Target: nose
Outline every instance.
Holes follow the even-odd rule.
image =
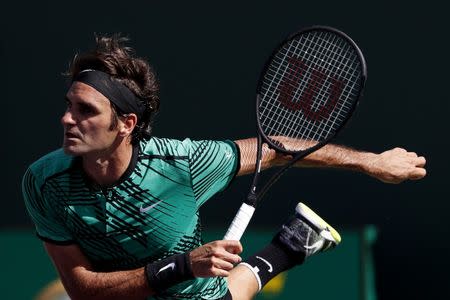
[[[68,125],[74,125],[76,123],[70,110],[68,108],[64,114],[61,119],[61,123],[63,126]]]

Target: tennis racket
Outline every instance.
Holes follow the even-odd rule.
[[[348,120],[353,112],[362,93],[367,74],[366,65],[362,52],[351,38],[339,30],[324,26],[313,26],[295,33],[282,42],[274,51],[264,67],[258,83],[256,97],[256,108],[258,135],[257,140],[257,157],[253,181],[247,198],[234,218],[224,238],[226,240],[239,240],[247,227],[258,203],[270,187],[281,177],[284,172],[299,160],[328,143],[335,136]],[[262,187],[258,189],[261,167],[263,142],[279,153],[293,156],[292,160],[275,173]]]

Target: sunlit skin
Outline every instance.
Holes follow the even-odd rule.
[[[112,110],[110,102],[105,96],[90,86],[80,82],[74,82],[70,88],[66,95],[67,109],[61,120],[64,130],[63,148],[66,154],[82,157],[84,169],[89,176],[99,184],[109,184],[115,182],[125,171],[130,161],[132,153],[132,148],[129,137],[137,121],[136,114],[130,114],[125,117],[120,117],[117,128],[111,128],[111,122]]]

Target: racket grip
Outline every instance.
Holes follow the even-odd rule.
[[[240,208],[238,212],[234,218],[223,239],[226,240],[235,240],[239,241],[247,227],[250,221],[255,210],[255,207],[249,205],[245,203],[243,203]]]

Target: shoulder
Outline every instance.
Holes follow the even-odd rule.
[[[180,140],[176,139],[166,138],[152,137],[147,141],[141,144],[141,149],[144,155],[159,156],[171,156],[183,158],[188,156],[191,140],[189,139]]]
[[[63,149],[58,149],[40,158],[29,166],[27,173],[32,173],[35,178],[39,181],[44,182],[49,178],[61,173],[65,172],[72,167],[75,158],[64,153]]]
[[[222,141],[208,140],[194,140],[187,138],[180,140],[176,139],[164,138],[153,137],[141,145],[142,152],[147,155],[160,156],[173,156],[182,158],[186,158],[199,151],[202,151],[202,149],[224,149],[227,151],[237,152],[237,148],[233,141],[226,140]]]

